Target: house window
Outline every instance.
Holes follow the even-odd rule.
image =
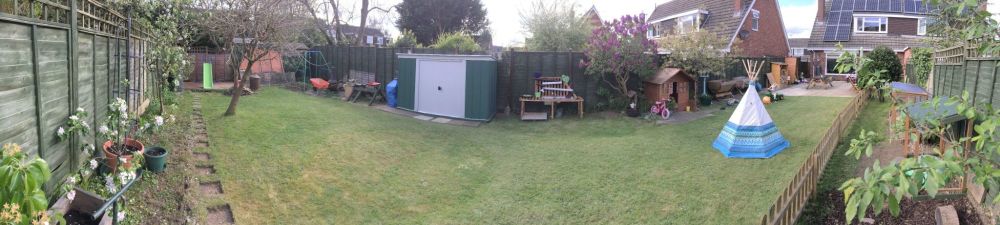
[[[655,28],[659,27],[655,24],[650,24],[647,32],[647,37],[651,37],[650,38],[654,37],[658,37],[657,29]]]
[[[751,27],[753,31],[758,31],[759,27],[759,24],[760,14],[758,10],[752,10],[752,16]]]
[[[678,34],[684,34],[694,32],[699,28],[696,26],[697,22],[697,14],[690,15],[682,16],[677,18],[677,25],[675,33]]]
[[[792,51],[792,55],[795,56],[803,56],[805,53],[805,49],[801,48],[793,48]]]
[[[829,74],[853,74],[855,73],[854,69],[851,70],[845,73],[841,73],[837,71],[835,69],[838,63],[837,62],[838,57],[829,57],[827,58],[826,69],[826,73]]]
[[[366,38],[366,43],[370,45],[374,43],[374,37],[370,35],[367,35]]]
[[[917,34],[920,35],[926,35],[927,30],[928,20],[927,18],[920,18],[922,19],[918,19],[918,23]]]
[[[861,33],[887,33],[887,17],[855,17],[855,31]]]

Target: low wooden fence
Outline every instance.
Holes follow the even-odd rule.
[[[863,92],[851,100],[847,107],[840,112],[815,149],[793,178],[791,183],[787,186],[778,198],[761,219],[760,225],[787,225],[794,224],[809,200],[817,188],[817,184],[823,173],[825,168],[839,141],[855,119],[869,98],[870,93]]]

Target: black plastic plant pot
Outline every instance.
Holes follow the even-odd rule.
[[[155,173],[159,173],[165,170],[168,153],[167,149],[157,146],[147,148],[143,155],[144,157],[146,168],[150,171]]]

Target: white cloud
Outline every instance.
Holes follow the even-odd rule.
[[[815,20],[817,9],[816,1],[812,1],[809,5],[781,6],[780,10],[782,15],[786,32],[789,38],[808,38]]]

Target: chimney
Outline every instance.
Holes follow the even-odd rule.
[[[817,8],[816,21],[823,22],[825,22],[825,0],[817,0]]]
[[[734,7],[733,10],[733,17],[739,17],[742,15],[743,11],[743,0],[733,0]]]

